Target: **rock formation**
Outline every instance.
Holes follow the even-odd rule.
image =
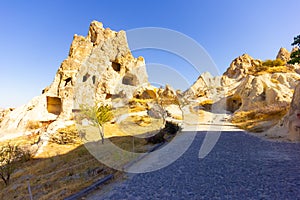
[[[276,57],[276,59],[280,59],[286,62],[290,60],[290,53],[287,49],[283,48],[280,48],[280,49]]]
[[[148,83],[144,60],[142,57],[134,58],[131,53],[127,44],[126,33],[122,30],[118,32],[113,31],[108,28],[104,28],[101,22],[93,21],[90,25],[87,37],[75,35],[74,36],[67,59],[62,62],[56,74],[52,84],[44,89],[41,95],[32,99],[29,103],[14,110],[4,117],[0,125],[0,132],[6,132],[25,131],[27,125],[30,121],[47,122],[48,124],[56,120],[72,120],[72,110],[79,108],[79,104],[87,104],[92,105],[96,102],[101,101],[105,101],[109,102],[113,96],[123,95],[129,98],[137,86]]]
[[[295,88],[295,90],[290,107],[290,109],[286,117],[285,118],[286,122],[285,124],[289,134],[289,139],[293,141],[300,141],[300,81]]]
[[[293,96],[294,91],[300,90],[300,86],[295,87],[300,79],[299,70],[300,65],[287,65],[269,66],[265,64],[266,62],[253,58],[247,54],[244,54],[233,60],[229,67],[222,77],[213,77],[208,73],[202,74],[189,90],[184,93],[186,98],[193,99],[193,102],[197,102],[201,106],[201,102],[205,102],[209,101],[213,102],[213,106],[218,106],[232,113],[243,111],[264,110],[265,107],[271,109],[262,112],[273,111],[272,109],[282,106],[288,107],[292,100],[292,105],[288,120],[282,120],[289,122],[287,126],[292,140],[296,140],[300,132],[300,124],[298,118],[298,113],[300,117],[300,107],[294,105],[296,104],[297,93]],[[281,47],[276,58],[282,60],[285,64],[289,59],[290,53],[285,49]],[[276,124],[278,119],[274,119],[273,123],[263,122],[262,127],[268,128]],[[265,127],[263,123],[268,123]]]
[[[222,80],[223,85],[228,85],[232,83],[227,81],[229,80],[227,79],[234,79],[234,81],[238,81],[246,77],[249,73],[249,69],[261,64],[261,60],[254,59],[250,56],[247,54],[242,54],[244,55],[237,57],[239,58],[234,59],[227,70],[223,75]]]
[[[300,75],[295,73],[279,73],[269,74],[268,73],[258,76],[249,75],[241,81],[238,86],[231,91],[232,95],[227,96],[228,102],[228,107],[230,111],[234,112],[239,109],[242,110],[249,110],[259,106],[264,106],[272,104],[276,104],[284,102],[290,103],[292,98],[294,88],[296,84],[296,80],[300,80]],[[233,106],[229,105],[234,102],[238,103],[238,106],[231,107]]]

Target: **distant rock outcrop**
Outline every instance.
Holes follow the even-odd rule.
[[[283,48],[280,48],[280,49],[276,57],[276,59],[278,59],[282,60],[286,62],[290,60],[290,53],[287,49]]]
[[[278,103],[287,102],[287,103],[291,102],[292,97],[294,88],[296,83],[295,81],[300,79],[300,75],[295,73],[279,73],[269,74],[267,73],[262,75],[258,76],[249,75],[241,81],[240,81],[238,86],[231,91],[232,95],[228,96],[228,104],[229,104],[233,101],[239,102],[239,106],[232,108],[228,105],[231,111],[233,112],[239,109],[242,110],[248,110],[256,108],[259,106],[264,106]]]
[[[214,106],[218,105],[224,109],[233,113],[240,112],[250,113],[254,110],[258,112],[260,110],[263,112],[259,115],[268,115],[268,112],[276,112],[273,110],[287,110],[288,105],[292,102],[291,110],[287,121],[290,121],[288,127],[291,137],[295,140],[299,136],[300,130],[300,119],[298,121],[298,116],[300,117],[300,107],[296,106],[296,102],[300,102],[300,100],[296,100],[300,95],[300,86],[295,87],[300,79],[299,70],[300,66],[285,64],[289,59],[290,53],[285,49],[281,47],[276,58],[282,60],[283,62],[269,60],[264,62],[258,59],[253,58],[247,54],[244,54],[233,60],[229,67],[222,77],[213,77],[208,73],[202,74],[194,84],[185,92],[185,96],[190,99],[193,99],[193,102],[197,101],[200,106],[201,102],[212,101]],[[267,129],[278,122],[279,116],[272,123],[260,121],[260,125]],[[253,124],[255,121],[255,116],[253,116],[253,120]],[[286,108],[277,108],[284,106]],[[295,94],[293,98],[294,88]],[[299,94],[296,93],[299,89]]]
[[[214,99],[215,98],[217,93],[220,92],[221,86],[221,77],[218,76],[214,77],[208,72],[204,72],[206,73],[201,74],[195,83],[186,91],[185,91],[184,95],[191,98],[212,99]]]
[[[254,59],[250,56],[247,54],[242,54],[244,55],[237,57],[239,58],[234,59],[227,70],[223,75],[222,80],[223,85],[227,85],[232,83],[227,79],[234,79],[234,81],[238,81],[245,77],[249,74],[249,69],[261,64],[261,60]]]
[[[50,86],[45,88],[40,96],[34,98],[27,104],[16,109],[5,116],[0,124],[0,132],[6,132],[25,131],[27,125],[30,121],[47,122],[48,124],[56,120],[71,120],[73,117],[72,110],[78,108],[80,104],[92,104],[99,101],[109,101],[113,96],[122,95],[130,97],[137,86],[148,83],[144,59],[142,57],[136,58],[133,57],[128,47],[125,31],[114,32],[108,28],[103,28],[102,22],[93,21],[90,25],[87,37],[75,35],[74,36],[67,59],[62,62],[56,74],[53,82]]]

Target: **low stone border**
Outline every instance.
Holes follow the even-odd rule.
[[[123,168],[122,168],[124,171],[136,163],[144,158],[150,153],[154,151],[159,148],[167,142],[162,142],[160,143],[159,143],[150,148],[148,152],[142,155],[130,162],[123,166]]]
[[[75,200],[80,198],[86,195],[90,192],[94,190],[98,187],[103,184],[107,181],[113,178],[113,174],[110,174],[94,183],[88,187],[82,190],[77,193],[70,196],[64,199],[65,200]]]

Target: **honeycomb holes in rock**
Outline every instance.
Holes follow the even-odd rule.
[[[90,74],[86,73],[83,77],[82,82],[86,82],[90,76]]]

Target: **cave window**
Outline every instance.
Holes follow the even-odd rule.
[[[92,78],[93,84],[97,83],[96,82],[96,76],[94,74]]]
[[[113,71],[120,72],[121,68],[121,67],[120,63],[116,62],[113,61],[112,64],[112,68],[115,70]]]
[[[83,78],[82,82],[86,82],[87,80],[90,76],[87,72],[83,77]]]
[[[71,83],[72,79],[70,76],[69,78],[65,79],[65,85],[63,86],[67,86],[70,81]]]
[[[62,103],[61,98],[57,97],[52,97],[48,96],[46,97],[47,103],[47,110],[48,112],[53,114],[58,115],[62,112]]]
[[[240,97],[236,96],[232,97],[229,97],[227,100],[227,110],[233,113],[237,110],[242,106],[242,99]]]
[[[261,97],[263,101],[266,100],[266,93],[264,91],[261,95]]]
[[[108,94],[110,93],[106,94],[106,99],[105,97],[106,100],[112,98],[112,94]]]
[[[127,74],[123,77],[122,82],[122,84],[127,85],[133,86],[137,86],[138,85],[138,81],[136,76],[132,74]]]

